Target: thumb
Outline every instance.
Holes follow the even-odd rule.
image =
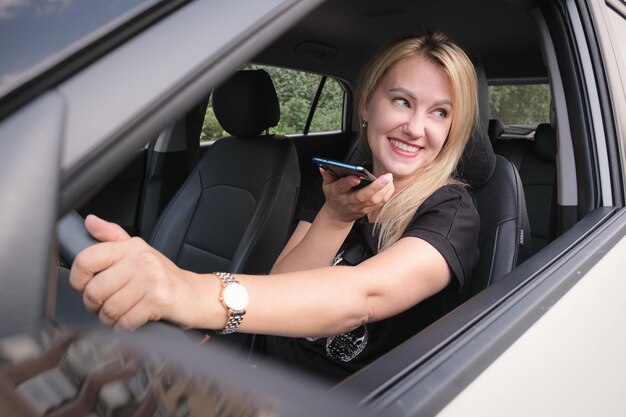
[[[90,234],[99,241],[117,241],[129,239],[130,237],[122,227],[114,223],[109,222],[99,218],[99,217],[89,214],[85,220],[85,225]]]

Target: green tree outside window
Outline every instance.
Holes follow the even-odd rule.
[[[281,109],[281,117],[278,125],[270,130],[272,133],[285,135],[290,134],[302,134],[311,108],[312,102],[322,78],[321,75],[281,68],[249,64],[242,69],[263,69],[268,72],[275,86]],[[320,132],[341,130],[342,126],[344,92],[341,86],[336,80],[328,78],[325,84],[312,120],[309,132]],[[213,111],[212,104],[209,102],[201,134],[201,140],[213,140],[228,135],[218,123]]]
[[[495,119],[499,119],[505,125],[535,125],[549,122],[551,95],[549,84],[524,84],[522,85],[499,85],[489,86],[490,118]]]

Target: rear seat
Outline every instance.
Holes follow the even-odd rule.
[[[538,125],[533,140],[523,139],[503,139],[500,135],[500,129],[490,129],[490,133],[497,133],[497,137],[491,137],[495,152],[510,160],[517,168],[521,178],[525,194],[532,238],[533,253],[542,248],[555,237],[556,189],[556,159],[557,147],[555,131],[549,123]],[[491,122],[490,126],[498,126],[498,122]]]

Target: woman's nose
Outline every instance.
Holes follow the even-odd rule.
[[[424,121],[423,116],[417,113],[413,113],[406,122],[404,126],[405,133],[409,136],[413,138],[418,138],[424,135]]]

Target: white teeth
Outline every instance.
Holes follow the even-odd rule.
[[[409,145],[403,142],[398,141],[393,139],[390,139],[391,144],[396,147],[404,151],[409,152],[416,152],[420,149],[417,146]]]

